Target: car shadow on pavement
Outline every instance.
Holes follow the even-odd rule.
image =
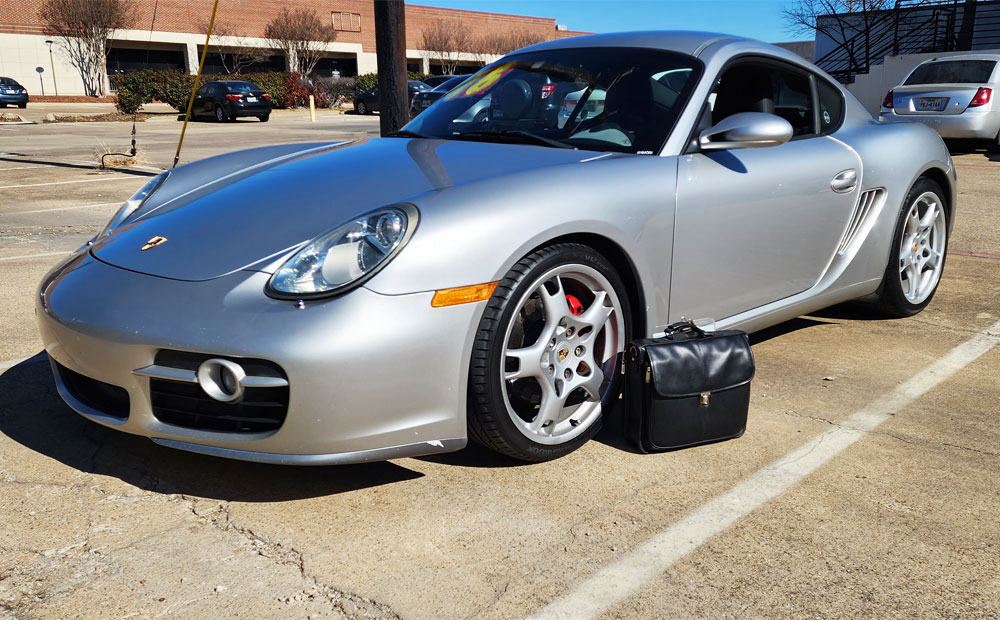
[[[45,160],[27,159],[23,157],[0,157],[0,162],[9,162],[25,164],[33,164],[42,166],[68,168],[86,170],[92,172],[100,169],[96,162],[92,164],[78,164]],[[157,172],[145,170],[136,170],[116,167],[113,171],[129,175],[145,177],[149,177],[156,176]]]
[[[422,474],[390,462],[337,466],[302,467],[258,464],[206,456],[163,447],[145,438],[109,429],[77,415],[59,398],[44,352],[0,373],[0,433],[29,449],[85,473],[116,477],[129,484],[155,493],[188,495],[226,501],[271,502],[326,496],[419,478]]]

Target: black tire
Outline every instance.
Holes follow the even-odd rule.
[[[269,114],[265,115],[262,115],[258,116],[258,119],[262,122],[268,122],[269,118]]]
[[[490,449],[522,461],[539,462],[561,457],[579,448],[600,430],[603,419],[617,403],[624,386],[620,373],[616,371],[618,356],[606,362],[612,364],[609,381],[603,389],[599,408],[595,407],[588,427],[580,434],[561,443],[548,445],[532,440],[516,426],[507,407],[505,383],[501,380],[507,343],[505,339],[522,297],[531,293],[538,280],[554,268],[580,266],[597,271],[609,282],[619,303],[623,329],[619,334],[620,347],[624,349],[631,337],[630,301],[624,283],[612,265],[605,257],[585,245],[565,243],[551,246],[535,251],[515,264],[499,284],[484,310],[476,335],[470,362],[467,415],[469,435],[473,440]]]
[[[987,143],[987,153],[992,154],[1000,154],[1000,132],[998,132],[997,136]]]
[[[18,104],[18,106],[20,109],[24,109],[27,107],[27,103],[21,103],[23,104]]]
[[[929,295],[918,303],[912,303],[904,293],[900,275],[900,253],[904,239],[906,219],[911,208],[920,196],[928,192],[935,194],[945,214],[945,221],[947,222],[949,207],[944,198],[945,194],[939,184],[929,178],[921,177],[914,184],[908,193],[898,215],[893,234],[889,258],[882,281],[877,292],[876,306],[880,312],[891,317],[910,317],[922,311],[933,299],[940,281],[936,282]],[[943,274],[947,252],[948,234],[947,225],[944,225],[944,246],[941,259],[941,273]]]
[[[358,102],[355,108],[357,115],[366,115],[371,113],[367,106],[364,102]]]
[[[216,122],[227,122],[229,119],[225,112],[221,106],[217,105],[214,112]]]
[[[7,106],[7,104],[5,103],[0,103],[0,108],[6,108]]]

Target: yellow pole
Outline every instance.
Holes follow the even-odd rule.
[[[192,89],[187,106],[181,133],[172,167],[176,167],[179,159],[184,137],[190,116],[196,91],[198,89],[204,63],[209,45],[210,37],[214,27],[214,23],[219,0],[215,0],[206,36],[206,39],[200,59],[197,74]]]
[[[310,120],[311,122],[315,122],[316,119],[315,114],[315,101],[313,95],[309,95]]]

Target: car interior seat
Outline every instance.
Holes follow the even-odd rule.
[[[713,125],[731,115],[743,112],[758,112],[775,114],[774,91],[770,73],[762,68],[736,66],[726,71],[723,75],[717,90],[716,100],[712,115]]]

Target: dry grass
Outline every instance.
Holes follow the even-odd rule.
[[[46,118],[44,122],[48,123],[65,122],[131,122],[133,119],[133,115],[121,114],[116,112],[112,113],[89,115],[69,115],[65,114],[51,115],[51,118]],[[135,121],[142,122],[150,118],[150,115],[144,114],[135,115]]]
[[[103,156],[103,161],[104,167],[109,167],[125,168],[140,165],[148,165],[152,162],[147,158],[145,151],[141,148],[137,148],[136,156],[129,156],[130,145],[110,146],[99,139],[98,144],[94,151],[94,159],[100,166]]]

